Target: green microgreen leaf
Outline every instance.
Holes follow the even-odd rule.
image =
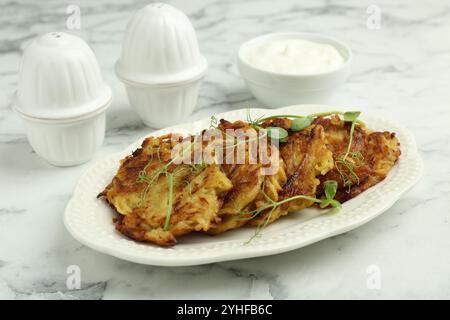
[[[333,200],[329,200],[330,204],[333,208],[341,208],[342,206],[340,202],[338,200],[332,199]]]
[[[269,127],[265,128],[265,130],[267,133],[268,137],[272,138],[270,139],[278,140],[282,142],[285,142],[288,137],[288,132],[284,128],[278,127]]]
[[[313,118],[308,116],[309,117],[297,118],[292,121],[292,123],[290,129],[293,131],[299,131],[304,129],[308,127],[312,124],[313,120]]]
[[[335,197],[338,187],[338,185],[337,181],[333,180],[329,180],[324,182],[324,191],[326,199],[322,200],[320,204],[320,208],[324,208],[329,206],[330,205],[334,208],[339,208],[341,205],[338,201],[333,198]]]
[[[339,208],[341,207],[341,203],[339,201],[332,199],[326,199],[320,204],[320,208],[325,208],[331,205],[334,208]]]
[[[361,112],[357,111],[351,111],[343,113],[344,121],[348,122],[352,122],[356,121],[356,119],[360,116]]]
[[[324,192],[327,200],[335,199],[334,198],[335,196],[338,188],[338,184],[337,181],[333,180],[329,180],[324,182]]]
[[[324,208],[328,206],[329,204],[330,206],[330,200],[325,199],[325,200],[321,202],[319,206],[321,207],[319,208]]]

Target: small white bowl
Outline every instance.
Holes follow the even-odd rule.
[[[350,68],[352,60],[352,53],[350,48],[340,41],[331,37],[319,34],[295,32],[287,32],[283,33],[274,33],[261,36],[251,39],[240,46],[238,53],[238,68],[248,87],[257,100],[267,107],[271,108],[275,108],[288,105],[303,104],[307,103],[316,104],[324,104],[329,102],[330,98],[339,86],[345,82],[350,73]],[[290,39],[298,38],[320,43],[330,44],[337,49],[344,59],[344,62],[338,69],[328,72],[309,75],[300,75],[277,73],[263,70],[250,65],[246,60],[247,50],[259,44],[274,40]]]
[[[123,42],[121,56],[115,67],[116,75],[125,85],[130,103],[146,125],[155,128],[162,128],[182,121],[193,112],[196,106],[201,81],[205,74],[208,66],[206,59],[200,52],[195,31],[187,16],[175,7],[160,3],[153,3],[137,11],[129,21]]]

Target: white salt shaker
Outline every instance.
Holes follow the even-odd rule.
[[[103,142],[105,131],[105,110],[111,104],[112,93],[110,87],[104,83],[95,55],[87,44],[81,39],[73,35],[59,32],[51,32],[35,39],[25,49],[20,66],[19,85],[14,109],[25,121],[28,140],[36,153],[52,164],[58,166],[68,166],[80,164],[91,159],[95,151]]]
[[[125,85],[131,106],[135,109],[146,125],[156,128],[160,128],[180,122],[192,113],[196,107],[201,79],[205,76],[208,65],[206,60],[200,53],[194,28],[185,14],[179,10],[169,5],[160,3],[154,3],[147,6],[135,13],[129,22],[123,41],[121,57],[116,64],[116,74]]]

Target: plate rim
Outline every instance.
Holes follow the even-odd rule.
[[[295,238],[281,246],[273,246],[261,249],[261,247],[248,246],[251,250],[231,251],[220,253],[197,256],[189,258],[181,258],[176,254],[167,254],[167,250],[171,250],[171,248],[150,247],[149,254],[144,256],[121,251],[104,243],[97,242],[83,236],[82,232],[73,227],[70,217],[73,204],[80,195],[83,181],[94,169],[104,162],[119,158],[128,153],[139,145],[145,137],[152,135],[160,135],[164,132],[185,126],[197,126],[208,119],[204,118],[195,121],[179,124],[162,129],[154,131],[138,139],[119,152],[112,153],[98,160],[85,169],[78,179],[71,198],[66,207],[64,214],[64,224],[69,233],[79,242],[97,251],[125,260],[146,265],[171,266],[189,266],[259,257],[283,253],[304,247],[311,244],[352,230],[374,219],[386,211],[419,181],[423,173],[423,161],[418,150],[414,136],[410,130],[392,120],[386,119],[380,120],[365,112],[362,117],[367,114],[373,121],[377,120],[391,124],[408,137],[408,151],[415,163],[415,171],[408,181],[402,183],[400,190],[389,197],[389,201],[383,202],[382,206],[370,214],[355,219],[355,217],[349,222],[340,227],[335,227],[331,229],[324,229],[311,235],[302,241],[297,242]],[[298,114],[303,114],[302,110],[312,109],[316,111],[327,110],[339,110],[344,108],[326,105],[305,104],[307,105],[295,105],[274,109],[252,108],[245,108],[219,113],[215,117],[226,117],[230,114],[247,112],[247,110],[275,114],[281,110],[299,108]],[[165,254],[153,255],[156,251],[164,250]],[[122,240],[136,244],[136,241],[129,239]]]

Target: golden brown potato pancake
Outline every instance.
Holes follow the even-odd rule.
[[[249,150],[249,145],[245,143],[245,156],[244,163],[240,164],[225,164],[222,166],[224,171],[233,184],[233,188],[228,193],[225,199],[219,214],[221,221],[212,227],[208,232],[210,234],[219,234],[232,229],[238,228],[246,224],[249,220],[249,216],[244,213],[248,211],[247,207],[250,206],[261,192],[263,183],[270,178],[263,174],[263,166],[261,162],[255,163],[250,163]],[[227,129],[239,129],[243,132],[247,132],[254,129],[248,123],[243,121],[229,122],[222,119],[218,127],[218,129],[225,133]],[[230,148],[226,153],[233,153],[236,159],[237,148]],[[276,191],[272,188],[271,192]]]
[[[334,180],[338,182],[339,186],[338,191],[335,198],[340,202],[344,202],[354,197],[383,180],[394,165],[401,154],[399,142],[394,133],[388,132],[371,132],[359,124],[355,126],[350,156],[346,158],[351,164],[352,170],[343,164],[342,159],[347,150],[350,134],[350,129],[351,123],[341,120],[339,116],[335,115],[329,118],[319,117],[313,123],[317,125],[321,125],[324,129],[326,140],[326,147],[332,151],[335,165],[333,169],[324,176],[320,178],[322,183],[327,180]],[[323,188],[319,188],[319,197]]]
[[[105,197],[108,202],[120,215],[116,222],[117,230],[135,240],[153,242],[159,245],[172,245],[176,243],[176,237],[194,231],[208,230],[212,225],[218,221],[218,212],[222,205],[223,199],[226,194],[232,187],[231,182],[221,170],[219,165],[208,165],[198,168],[185,164],[167,166],[167,170],[161,173],[161,169],[171,160],[171,150],[174,144],[166,137],[155,138],[146,138],[140,148],[123,160],[119,169],[112,181],[99,196]],[[172,187],[172,203],[169,224],[165,229],[165,222],[169,207],[170,183]],[[151,182],[140,181],[139,177],[143,173]]]
[[[280,154],[286,165],[286,170],[287,180],[279,194],[279,200],[287,199],[299,195],[315,197],[317,187],[320,183],[318,176],[323,175],[333,168],[333,160],[331,151],[325,146],[325,136],[323,128],[319,125],[313,125],[301,131],[290,134],[286,143],[282,144],[280,148]],[[250,223],[253,225],[259,225],[263,223],[271,223],[289,212],[298,211],[312,205],[311,201],[302,199],[298,199],[283,204],[274,210],[267,210],[253,219]]]

